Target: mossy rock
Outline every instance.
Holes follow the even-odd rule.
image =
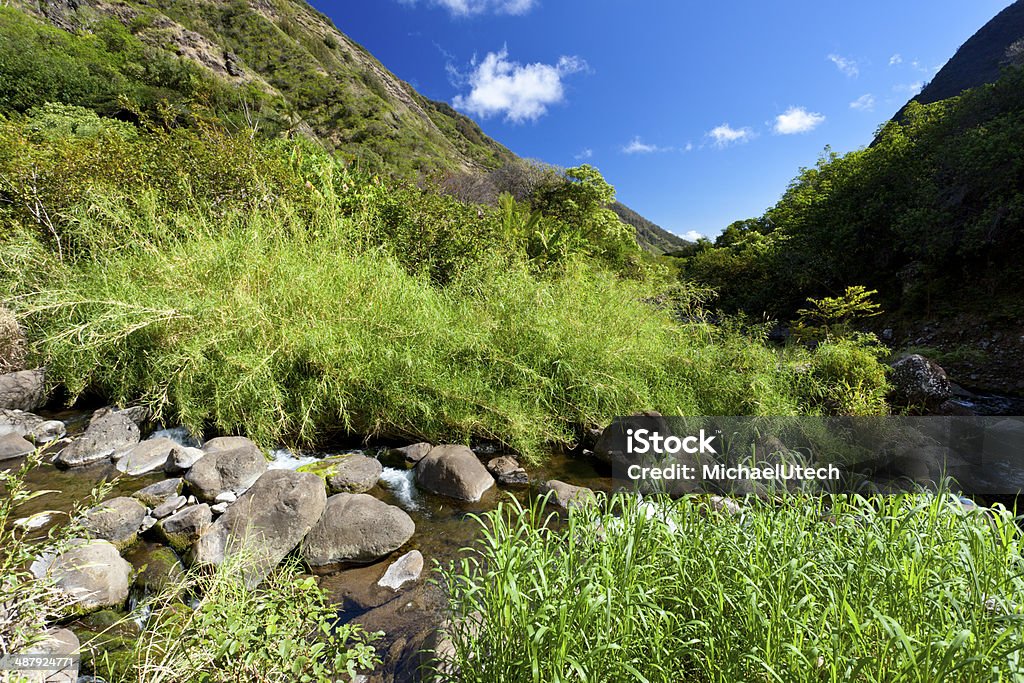
[[[178,556],[171,548],[161,545],[147,544],[134,549],[125,556],[138,572],[135,581],[135,588],[152,594],[159,593],[181,581],[185,573],[185,569]]]
[[[135,645],[140,632],[137,624],[124,614],[109,610],[104,610],[88,616],[70,626],[71,630],[78,636],[81,646],[81,669],[83,673],[91,673],[106,680],[128,680],[135,667]]]
[[[377,482],[383,470],[381,463],[377,460],[359,453],[349,453],[344,455],[332,456],[324,459],[298,468],[299,472],[314,474],[324,480],[329,493],[363,493],[372,488]]]

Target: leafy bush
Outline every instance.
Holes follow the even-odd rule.
[[[1010,681],[1024,676],[1024,633],[1019,627],[1024,596],[1020,534],[1012,514],[1002,510],[968,513],[954,497],[941,493],[867,498],[838,496],[831,499],[794,497],[777,502],[749,499],[743,512],[733,515],[714,510],[699,497],[641,502],[630,496],[617,496],[603,505],[572,509],[564,527],[546,516],[540,504],[525,510],[514,502],[481,518],[482,537],[458,565],[442,573],[450,589],[453,655],[441,665],[462,681],[692,681],[696,682],[773,681],[801,682]]]

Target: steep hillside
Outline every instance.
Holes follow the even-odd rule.
[[[619,202],[615,202],[610,207],[624,223],[630,225],[636,230],[637,242],[645,249],[656,254],[662,254],[692,245],[692,243],[666,230],[635,212],[627,206]]]
[[[118,64],[116,83],[110,88],[104,113],[124,116],[124,110],[147,104],[135,86],[138,82],[167,91],[150,95],[157,104],[165,94],[171,100],[212,101],[218,113],[240,113],[241,124],[271,133],[303,131],[371,170],[386,170],[409,176],[438,169],[491,167],[514,155],[483,134],[477,125],[445,104],[423,98],[306,3],[283,0],[212,2],[205,0],[160,0],[150,3],[122,0],[45,1],[40,4],[16,1],[18,7],[65,33],[8,14],[4,19],[4,54],[0,59],[0,77],[7,69],[43,74],[61,61],[71,61],[91,74]],[[41,104],[47,98],[104,109],[98,102],[84,101],[74,87],[37,88],[37,97],[23,97],[12,105],[23,110]],[[161,75],[150,73],[152,64],[162,64],[166,70],[188,71],[188,77],[171,82],[152,83]],[[202,92],[186,92],[198,80],[206,82]],[[64,45],[65,60],[56,59],[54,45]]]
[[[965,42],[956,53],[912,101],[925,105],[959,95],[965,90],[996,81],[1007,66],[1024,64],[1024,0],[1018,0],[993,18]],[[893,118],[901,121],[906,110],[906,105]]]

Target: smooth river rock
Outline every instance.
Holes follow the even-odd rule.
[[[469,447],[458,445],[441,445],[433,448],[416,466],[416,483],[418,487],[436,494],[467,501],[476,501],[495,484],[494,479]]]
[[[325,481],[329,493],[362,493],[368,491],[376,484],[384,468],[377,459],[356,453],[351,453],[343,455],[332,456],[299,468],[299,472],[307,472],[318,476]]]
[[[140,434],[138,426],[127,416],[119,412],[111,412],[92,419],[84,434],[62,450],[56,460],[57,465],[65,467],[78,467],[108,459],[130,449],[140,442]]]
[[[377,583],[378,586],[398,591],[405,584],[419,579],[424,566],[424,558],[419,550],[412,550],[399,558],[389,566],[385,573]]]
[[[0,435],[0,462],[23,457],[32,453],[35,449],[34,445],[18,434],[12,432]]]
[[[42,655],[49,655],[55,657],[69,657],[68,666],[58,669],[44,669],[21,671],[17,672],[20,681],[27,683],[76,683],[79,679],[79,659],[72,656],[79,654],[81,645],[78,637],[70,629],[51,629],[44,632],[42,639],[24,650],[23,654]]]
[[[156,508],[168,500],[179,496],[182,490],[183,482],[182,478],[173,478],[160,481],[137,491],[132,496],[151,508]]]
[[[341,493],[330,497],[322,516],[303,541],[301,554],[311,568],[324,568],[344,563],[362,563],[371,562],[387,555],[404,545],[413,535],[415,528],[413,520],[401,509],[387,504],[369,495]]]
[[[181,447],[173,441],[167,438],[160,438],[144,441],[135,446],[117,460],[116,469],[130,476],[139,476],[152,472],[163,470],[170,459]]]
[[[262,452],[254,443],[241,437],[225,437],[210,441],[204,448],[207,454],[196,462],[184,476],[186,483],[199,500],[214,503],[218,495],[226,491],[240,495],[256,482],[268,469],[268,463]],[[226,443],[235,445],[222,447]]]
[[[572,485],[556,480],[550,480],[543,483],[539,488],[541,495],[551,492],[550,502],[564,509],[596,502],[596,497],[593,491],[589,488]]]
[[[13,433],[39,445],[49,443],[64,436],[66,432],[66,428],[63,422],[44,418],[29,412],[17,410],[0,409],[0,436]]]
[[[118,497],[103,502],[85,512],[81,521],[84,528],[90,537],[110,541],[120,552],[137,541],[139,531],[146,513],[146,507],[136,499],[127,497]]]
[[[289,552],[296,548],[324,514],[327,498],[322,480],[317,475],[286,470],[273,470],[265,472],[248,491],[229,507],[207,532],[201,536],[192,551],[193,559],[197,564],[218,565],[237,552],[249,553],[244,570],[247,584],[254,586],[259,584]]]
[[[68,549],[50,561],[37,562],[32,569],[42,568],[44,575],[50,577],[56,588],[67,596],[77,612],[84,613],[108,607],[118,607],[124,604],[128,595],[132,570],[131,565],[122,558],[114,545],[104,540],[79,540],[71,542]]]

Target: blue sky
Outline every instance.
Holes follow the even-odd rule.
[[[313,0],[313,5],[333,19],[338,28],[371,51],[386,67],[430,98],[449,102],[478,121],[485,132],[520,155],[563,166],[591,163],[617,188],[619,199],[658,224],[680,235],[713,237],[732,220],[757,216],[775,202],[801,167],[813,164],[827,144],[840,153],[866,145],[879,125],[899,109],[972,34],[1012,0],[863,0],[856,2],[729,0],[698,2],[691,0],[354,0]]]

